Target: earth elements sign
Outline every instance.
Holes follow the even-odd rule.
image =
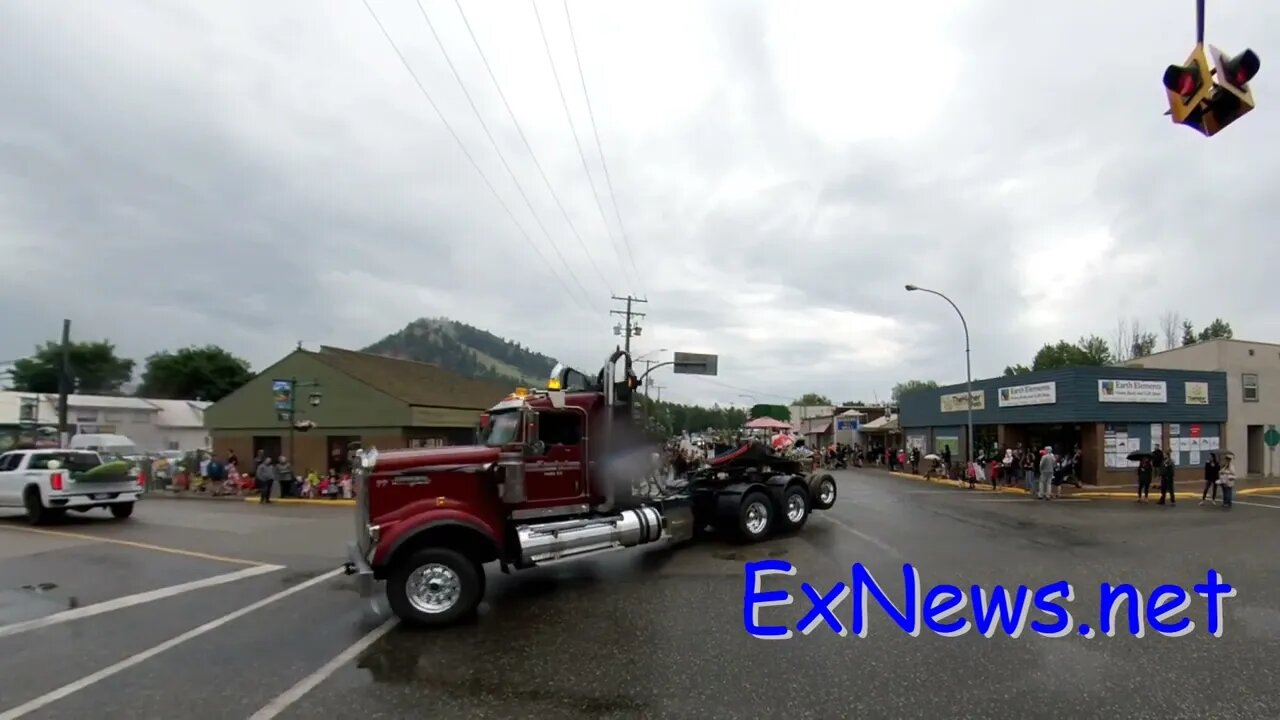
[[[1209,386],[1207,382],[1185,382],[1185,404],[1192,405],[1209,405]]]
[[[998,403],[1000,407],[1011,407],[1050,404],[1056,404],[1056,382],[1047,382],[998,388]]]
[[[958,412],[965,411],[969,409],[965,399],[967,393],[962,392],[942,395],[940,399],[941,412]],[[983,410],[985,407],[985,392],[982,390],[976,390],[971,393],[972,410]]]
[[[1129,403],[1167,403],[1167,389],[1165,381],[1125,380],[1098,380],[1098,402]]]

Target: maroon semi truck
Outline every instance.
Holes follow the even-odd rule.
[[[682,543],[701,531],[724,527],[749,543],[803,526],[812,510],[828,510],[836,501],[836,480],[828,473],[806,473],[799,463],[777,455],[763,444],[749,442],[681,478],[656,474],[656,453],[633,417],[633,395],[639,384],[629,355],[618,349],[594,379],[558,364],[545,390],[518,390],[489,411],[479,445],[430,449],[362,450],[356,453],[356,540],[349,545],[346,572],[355,576],[362,595],[371,598],[382,580],[390,607],[402,620],[415,625],[445,625],[473,614],[485,594],[484,564],[497,561],[503,573],[635,546]]]

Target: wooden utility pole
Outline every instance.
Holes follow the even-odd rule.
[[[60,447],[66,448],[69,444],[70,435],[68,421],[68,406],[73,382],[70,358],[70,337],[71,319],[64,319],[63,324],[61,338],[58,390],[58,424],[60,440]]]
[[[624,349],[629,355],[631,338],[640,335],[642,328],[634,323],[634,320],[645,317],[644,313],[634,312],[633,303],[647,303],[647,300],[638,298],[629,295],[625,297],[611,296],[614,301],[625,302],[625,310],[611,310],[610,314],[625,316],[625,325],[615,326],[615,335],[622,335],[624,339]]]

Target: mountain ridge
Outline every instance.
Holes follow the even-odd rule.
[[[390,334],[364,348],[363,352],[434,364],[471,379],[506,381],[515,385],[543,383],[556,363],[553,358],[474,326],[444,317],[424,318],[412,321],[400,330]]]

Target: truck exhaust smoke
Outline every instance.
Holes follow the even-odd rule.
[[[599,485],[595,490],[605,497],[606,505],[616,505],[624,508],[640,504],[642,497],[637,486],[645,484],[661,467],[661,446],[631,423],[618,423],[611,430],[607,445],[599,457],[595,478]]]

